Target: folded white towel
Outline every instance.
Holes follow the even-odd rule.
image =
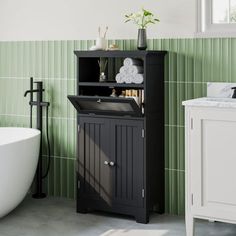
[[[122,66],[119,71],[121,74],[128,74],[129,72],[129,67],[125,66]]]
[[[136,65],[141,66],[142,65],[142,61],[140,59],[126,58],[125,58],[123,63],[125,67],[126,66]]]
[[[139,73],[143,73],[143,67],[142,66],[138,66],[132,65],[134,66],[130,66],[128,70],[130,71],[128,72],[134,75],[138,74]]]
[[[127,83],[132,83],[133,79],[133,75],[128,74],[124,76],[124,82]]]
[[[132,83],[138,84],[142,84],[144,80],[144,75],[142,74],[135,74],[137,75],[133,75],[132,79]]]
[[[131,65],[133,66],[122,66],[119,71],[120,73],[125,74],[134,74],[132,75],[139,73],[143,73],[143,67],[141,66]]]
[[[125,81],[124,82],[125,75],[121,73],[118,73],[115,78],[117,83],[124,83]]]

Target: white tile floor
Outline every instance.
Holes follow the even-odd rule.
[[[163,215],[162,216],[154,215],[150,218],[150,223],[146,225],[138,224],[131,218],[123,217],[119,217],[115,215],[100,214],[77,214],[75,211],[75,205],[74,201],[62,199],[48,198],[41,200],[35,200],[28,197],[19,207],[10,214],[0,220],[0,236],[98,236],[150,236],[184,236],[185,234],[184,218],[182,217]],[[196,225],[196,236],[236,236],[236,225],[225,224],[221,223],[210,223],[206,221],[198,221]]]

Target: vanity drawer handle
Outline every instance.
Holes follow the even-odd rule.
[[[109,164],[109,165],[113,167],[114,165],[115,167],[115,163],[111,161]]]
[[[104,165],[108,165],[112,167],[115,166],[115,163],[111,161],[112,162],[104,161]]]
[[[104,161],[104,165],[109,165],[109,162],[108,161]]]

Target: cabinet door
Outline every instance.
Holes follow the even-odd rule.
[[[113,205],[123,205],[141,207],[143,206],[144,171],[144,138],[142,137],[143,121],[127,120],[115,120],[111,120],[110,132],[111,138],[110,137],[111,143],[111,154],[110,159],[115,164],[112,168],[111,166],[113,178]]]
[[[190,110],[190,130],[189,151],[191,174],[191,186],[193,197],[192,210],[195,215],[211,217],[217,219],[236,220],[236,186],[235,182],[236,178],[236,154],[235,150],[236,138],[236,112],[231,110],[210,108],[208,109],[196,109]]]
[[[78,157],[78,169],[80,184],[80,188],[78,193],[80,198],[93,199],[97,200],[101,200],[110,205],[111,203],[111,196],[112,192],[111,185],[111,169],[106,165],[104,165],[104,162],[109,160],[109,126],[110,124],[108,119],[95,118],[85,117],[80,117],[79,121],[80,127],[79,136]]]

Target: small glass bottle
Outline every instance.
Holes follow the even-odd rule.
[[[106,76],[104,72],[101,72],[100,74],[99,81],[102,82],[106,82],[107,78],[106,80]]]

